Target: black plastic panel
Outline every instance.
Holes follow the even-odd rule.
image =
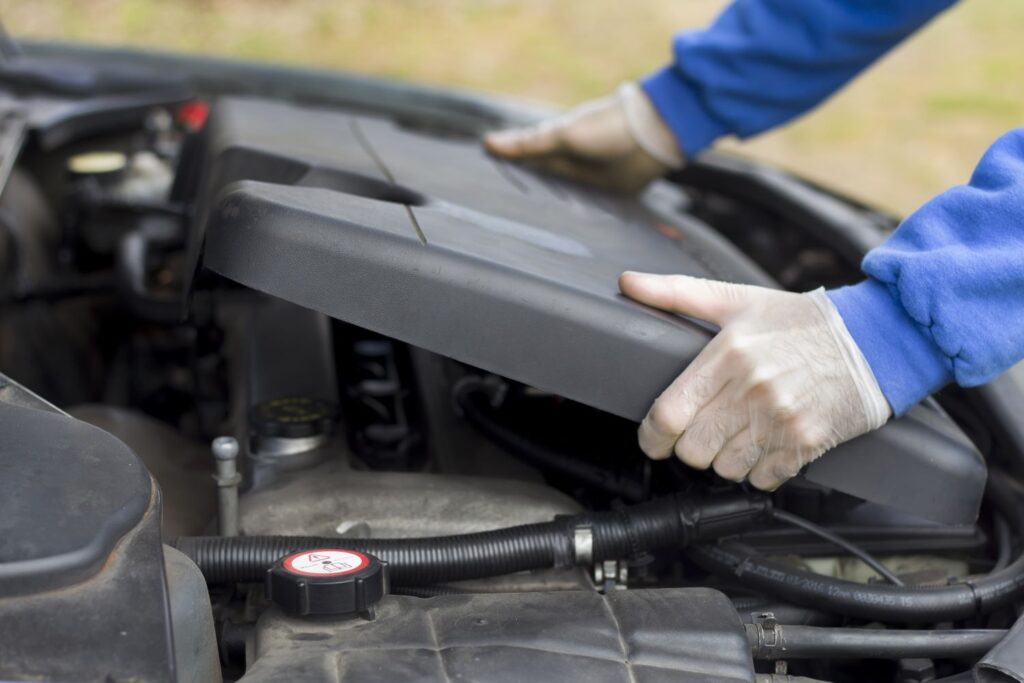
[[[447,140],[408,132],[386,122],[262,102],[229,100],[218,103],[210,127],[210,196],[204,265],[233,280],[378,332],[630,418],[638,418],[669,379],[678,374],[709,340],[708,327],[629,302],[617,292],[617,277],[623,270],[636,269],[765,284],[771,282],[755,265],[707,227],[684,216],[664,217],[631,200],[614,198],[487,158],[475,142]]]
[[[534,682],[590,681],[594,683],[753,683],[753,664],[740,620],[728,597],[714,590],[699,588],[615,591],[605,596],[589,591],[456,595],[424,599],[389,595],[378,605],[376,619],[290,619],[275,609],[264,613],[258,622],[253,661],[241,682],[304,681],[311,683],[343,683],[373,680],[427,683],[447,681]]]
[[[102,430],[59,413],[0,403],[0,526],[0,597],[61,587],[87,579],[100,569],[121,537],[137,525],[149,505],[152,485],[148,473],[134,454],[118,440]]]
[[[0,375],[0,450],[0,680],[95,681],[137,681],[170,682],[175,680],[169,608],[160,531],[160,495],[142,464],[126,446],[106,432],[59,412]]]
[[[387,121],[262,101],[226,99],[217,103],[207,131],[207,178],[198,227],[191,244],[193,260],[239,283],[423,348],[639,422],[659,392],[700,352],[715,330],[704,323],[658,312],[622,297],[616,280],[623,270],[671,273],[771,286],[771,278],[713,230],[684,213],[685,197],[669,184],[656,183],[641,200],[598,192],[487,157],[475,140],[445,138],[407,130]],[[973,523],[981,498],[986,468],[973,447],[946,418],[916,408],[908,417],[838,449],[808,469],[806,476],[817,483],[946,523]],[[931,435],[936,419],[944,429]]]
[[[987,468],[981,456],[962,432],[932,401],[914,408],[901,419],[892,421],[883,428],[840,445],[807,467],[806,478],[864,499],[890,505],[928,519],[952,525],[966,525],[974,522],[980,508],[987,478]]]

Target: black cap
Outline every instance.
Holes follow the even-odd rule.
[[[268,597],[277,604],[288,614],[295,616],[322,615],[372,614],[372,608],[388,592],[387,564],[370,555],[341,548],[319,548],[294,553],[279,560],[267,573],[266,586]]]
[[[338,413],[337,405],[329,401],[309,397],[294,396],[269,400],[256,405],[251,410],[250,421],[253,429],[259,436],[268,437],[299,438],[318,436],[331,433]]]

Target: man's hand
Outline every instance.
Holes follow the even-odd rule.
[[[620,289],[629,297],[654,307],[718,324],[720,332],[672,384],[658,397],[639,429],[640,447],[653,459],[668,458],[673,452],[685,463],[700,470],[711,466],[724,478],[740,482],[746,478],[759,489],[772,491],[830,448],[884,424],[892,412],[867,363],[824,290],[801,294],[680,276],[651,275],[625,272],[620,279]]]
[[[680,167],[683,161],[675,138],[640,87],[633,83],[626,83],[612,96],[586,103],[559,117],[525,128],[489,133],[482,140],[488,151],[497,156],[525,162],[542,169],[603,188],[622,191],[636,191],[671,169]]]

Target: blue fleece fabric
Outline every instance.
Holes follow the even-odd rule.
[[[1024,127],[1004,134],[984,154],[967,185],[954,187],[938,195],[909,216],[885,243],[869,253],[861,266],[870,277],[866,282],[829,292],[855,341],[864,353],[894,411],[899,413],[951,380],[965,387],[985,383],[1024,357]]]
[[[886,243],[869,253],[862,266],[869,279],[859,284],[829,292],[854,340],[862,350],[896,415],[952,380],[968,387],[986,382],[1024,357],[1024,128],[1000,137],[980,161],[968,185],[953,188],[932,199],[907,219]],[[735,0],[708,29],[680,34],[674,40],[674,63],[644,79],[642,86],[675,134],[685,155],[693,156],[723,135],[751,136],[790,120],[814,107],[895,45],[953,4],[955,0]]]

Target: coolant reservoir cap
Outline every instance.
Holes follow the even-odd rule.
[[[257,434],[264,437],[302,438],[319,436],[329,434],[333,429],[338,412],[337,406],[329,401],[304,396],[290,396],[265,401],[254,406],[251,411],[251,425]]]
[[[320,548],[293,553],[279,560],[266,574],[267,596],[288,614],[295,616],[322,615],[371,614],[373,606],[386,594],[388,587],[387,564],[371,555],[340,548]]]

